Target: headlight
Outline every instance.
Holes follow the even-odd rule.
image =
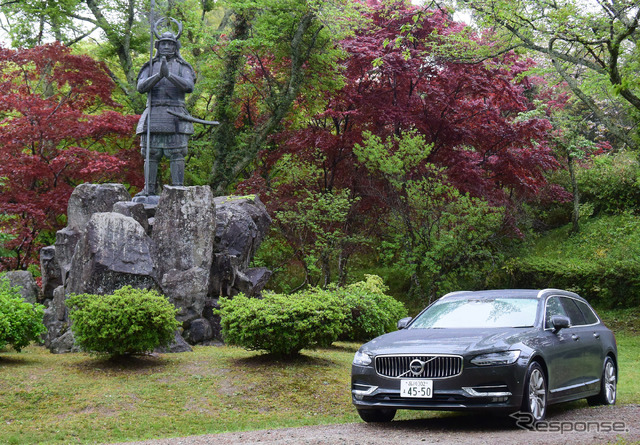
[[[362,366],[367,366],[371,364],[372,360],[371,356],[367,354],[360,351],[357,351],[355,355],[353,360],[353,364],[355,365]]]
[[[470,362],[478,366],[501,365],[507,365],[512,364],[516,362],[520,355],[521,351],[518,350],[508,351],[484,354],[474,357]]]

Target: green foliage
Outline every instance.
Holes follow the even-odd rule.
[[[619,154],[602,156],[593,159],[588,168],[581,169],[577,175],[582,201],[593,204],[595,213],[602,213],[612,214],[630,211],[636,213],[640,213],[640,165],[636,154],[624,152]]]
[[[109,295],[99,295],[83,294],[70,296],[66,302],[68,307],[75,341],[85,350],[99,354],[115,356],[148,352],[159,346],[166,346],[173,340],[175,330],[181,325],[176,319],[177,309],[163,296],[152,290],[142,290],[126,286]]]
[[[364,342],[388,332],[394,331],[398,320],[407,316],[407,311],[403,304],[385,293],[389,289],[384,284],[382,278],[375,275],[365,275],[365,281],[361,281],[342,288],[335,289],[335,293],[346,306],[347,314],[344,328],[340,338],[346,340]]]
[[[276,356],[288,357],[297,355],[300,350],[328,346],[337,339],[341,331],[345,317],[344,306],[338,297],[327,291],[315,289],[290,295],[267,293],[260,299],[237,295],[233,299],[223,298],[219,299],[222,331],[223,338],[228,344],[240,346],[250,350],[264,350]]]
[[[32,341],[37,341],[40,335],[47,331],[43,324],[44,306],[37,304],[33,305],[23,300],[17,287],[12,287],[7,279],[1,277],[0,282],[0,350],[8,345],[12,346],[18,353]]]
[[[275,214],[275,221],[281,233],[299,261],[303,264],[305,272],[305,283],[315,285],[321,281],[324,287],[330,283],[332,269],[339,268],[339,263],[344,251],[350,246],[367,243],[363,237],[350,234],[348,220],[349,215],[353,210],[359,199],[351,197],[350,190],[344,189],[325,193],[310,191],[306,192],[306,197]]]
[[[354,152],[373,174],[378,176],[390,185],[388,201],[391,211],[386,217],[385,222],[389,230],[377,249],[383,264],[396,264],[412,282],[412,291],[424,304],[444,290],[456,287],[461,279],[474,281],[481,280],[486,273],[485,266],[493,263],[498,255],[496,239],[502,220],[502,210],[492,207],[483,200],[461,193],[449,183],[442,169],[426,161],[431,149],[422,135],[409,134],[383,142],[380,137],[370,134],[365,134],[363,145],[355,145]]]
[[[328,289],[312,288],[306,291],[288,295],[272,293],[266,293],[262,299],[252,298],[242,295],[232,298],[221,298],[219,302],[223,337],[228,344],[241,346],[250,350],[263,350],[277,356],[292,356],[298,354],[300,350],[327,346],[339,338],[357,341],[365,341],[382,334],[395,330],[397,321],[407,315],[404,305],[385,293],[388,289],[380,277],[373,275],[366,275],[364,280],[345,287],[332,287]]]
[[[578,234],[567,238],[567,227],[555,230],[524,250],[522,255],[507,261],[505,268],[508,278],[501,284],[506,287],[518,287],[535,288],[552,287],[568,289],[578,293],[597,306],[607,308],[630,307],[640,305],[640,218],[628,214],[612,216],[602,216],[584,221]]]

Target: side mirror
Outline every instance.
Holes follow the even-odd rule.
[[[570,327],[570,320],[569,318],[565,316],[556,315],[551,317],[551,323],[554,329],[554,333],[558,333],[561,329],[565,329]]]
[[[399,330],[406,328],[409,323],[411,322],[412,318],[413,317],[405,317],[407,318],[400,319],[397,324],[398,331]]]

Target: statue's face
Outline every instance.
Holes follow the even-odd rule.
[[[176,44],[173,42],[169,40],[163,40],[158,43],[158,51],[159,55],[164,56],[172,56],[176,54]]]

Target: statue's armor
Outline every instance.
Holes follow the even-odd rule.
[[[138,76],[138,91],[150,95],[150,105],[144,112],[139,121],[136,132],[141,138],[141,153],[145,158],[145,188],[141,194],[146,195],[155,195],[158,164],[165,155],[170,162],[172,185],[177,186],[182,186],[184,182],[185,157],[187,153],[189,136],[194,132],[193,123],[168,112],[170,111],[183,116],[190,117],[185,107],[185,94],[193,91],[196,76],[192,67],[177,54],[166,58],[168,77],[160,74],[164,57],[156,57],[153,61],[153,71],[150,75],[149,62],[143,66]],[[177,38],[170,34],[161,40],[170,40],[178,46]],[[147,142],[147,125],[150,125],[149,142]],[[147,147],[149,147],[149,154],[147,157]]]
[[[185,94],[192,92],[195,81],[195,74],[193,68],[185,61],[178,57],[173,57],[167,61],[170,74],[176,78],[181,79],[180,86],[176,85],[167,78],[163,78],[150,89],[151,100],[151,148],[171,148],[186,147],[189,135],[193,134],[194,130],[192,122],[182,120],[167,111],[189,116],[185,106]],[[136,132],[146,139],[149,108],[144,111],[139,121]],[[138,85],[149,77],[149,62],[142,67],[138,77]],[[155,58],[153,65],[153,74],[157,74],[160,70],[161,65],[160,58]],[[146,140],[141,145],[146,149]],[[163,136],[155,137],[159,133]]]

